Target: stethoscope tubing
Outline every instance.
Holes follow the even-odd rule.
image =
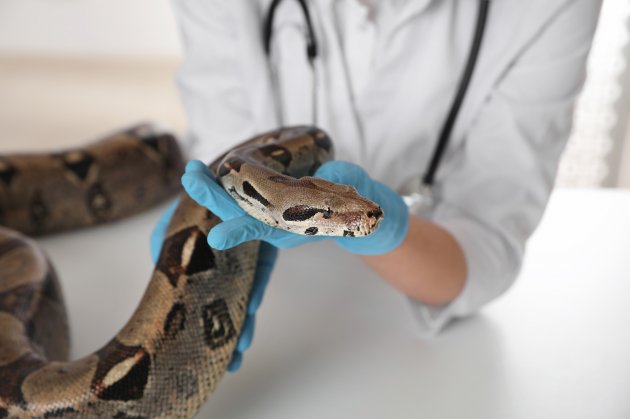
[[[445,151],[451,137],[452,130],[454,126],[462,104],[469,89],[470,82],[474,72],[485,32],[490,2],[490,0],[480,0],[477,21],[472,44],[464,71],[462,76],[453,102],[441,130],[433,153],[429,164],[422,180],[424,185],[431,186],[435,183],[435,177]]]
[[[479,0],[479,8],[472,42],[464,70],[451,106],[439,134],[437,142],[426,170],[421,180],[422,186],[429,193],[435,182],[436,175],[452,135],[452,131],[469,88],[475,70],[484,36],[488,17],[491,0]],[[313,121],[317,122],[317,78],[315,68],[315,61],[319,55],[319,49],[314,27],[306,0],[297,0],[303,13],[306,25],[306,55],[313,74]],[[270,64],[273,33],[273,27],[276,10],[283,0],[273,0],[266,15],[263,25],[263,48]],[[275,71],[271,68],[275,94],[279,96],[279,85]],[[276,105],[281,124],[282,122],[279,100]]]

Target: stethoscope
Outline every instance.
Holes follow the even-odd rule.
[[[415,176],[406,181],[398,191],[412,211],[420,213],[431,209],[434,205],[433,192],[435,178],[450,138],[462,104],[468,90],[477,61],[486,25],[489,8],[490,0],[479,0],[479,8],[472,43],[464,69],[453,102],[441,129],[431,158],[423,176]],[[318,44],[312,20],[306,0],[296,0],[302,10],[306,24],[306,56],[313,75],[313,122],[317,122],[317,77],[315,69],[315,62],[319,54]],[[282,0],[273,0],[270,6],[264,22],[263,31],[263,46],[269,63],[276,95],[279,95],[279,85],[277,75],[271,63],[271,48],[273,33],[273,25],[276,12]],[[282,114],[279,103],[279,99],[275,99],[278,115]]]

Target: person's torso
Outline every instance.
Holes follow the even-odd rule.
[[[371,0],[377,8],[376,14],[358,0],[315,0],[308,2],[317,38],[319,52],[313,73],[306,59],[305,20],[297,1],[283,1],[276,14],[272,44],[272,67],[278,72],[279,89],[272,88],[267,67],[267,61],[261,47],[262,22],[271,0],[235,0],[233,4],[246,92],[251,96],[254,131],[261,131],[275,127],[281,121],[287,125],[313,123],[313,77],[316,76],[317,124],[328,132],[336,143],[337,158],[361,164],[375,178],[397,188],[408,176],[419,176],[424,172],[453,99],[471,46],[479,2],[470,0]],[[520,2],[513,0],[494,0],[492,5],[478,63],[465,101],[458,118],[444,163],[448,165],[448,155],[455,152],[493,88],[527,45],[567,0]],[[278,118],[273,102],[279,100],[282,118]]]

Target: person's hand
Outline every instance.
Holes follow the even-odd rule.
[[[247,308],[247,312],[241,332],[235,349],[228,367],[228,371],[233,372],[237,371],[240,367],[244,351],[250,347],[253,337],[256,313],[260,305],[267,285],[277,257],[277,248],[265,242],[261,242],[253,285]],[[162,215],[160,219],[154,228],[150,240],[150,246],[151,256],[154,263],[156,262],[159,256],[163,240],[169,224],[179,202],[179,200],[175,200]]]
[[[380,205],[385,215],[378,228],[368,237],[335,237],[299,235],[269,226],[249,216],[215,180],[209,168],[200,161],[190,161],[181,180],[187,193],[198,203],[217,215],[222,221],[208,233],[208,244],[213,248],[221,250],[228,249],[250,240],[261,240],[261,245],[255,279],[248,307],[246,319],[228,370],[234,372],[240,367],[243,352],[251,345],[255,322],[255,314],[260,304],[277,256],[277,248],[288,248],[311,242],[327,239],[336,240],[340,246],[352,253],[368,255],[383,254],[393,250],[401,244],[407,233],[409,218],[408,210],[401,197],[387,186],[371,179],[363,169],[356,165],[340,161],[331,161],[321,166],[315,175],[333,182],[354,186],[360,194]],[[153,261],[157,260],[164,235],[178,202],[174,202],[165,212],[154,229],[151,239],[151,250]]]
[[[380,205],[384,213],[384,219],[373,233],[365,237],[336,237],[300,235],[275,228],[261,222],[248,215],[216,181],[208,168],[200,161],[191,161],[187,166],[181,181],[189,195],[196,201],[220,217],[223,222],[215,226],[208,235],[208,242],[211,247],[218,249],[228,249],[250,240],[260,240],[271,244],[279,248],[288,248],[310,242],[333,238],[343,248],[352,253],[367,255],[374,255],[387,253],[399,246],[406,236],[409,220],[408,208],[400,196],[386,185],[371,179],[361,167],[347,162],[339,161],[331,161],[324,164],[316,171],[315,176],[334,182],[354,186],[360,194]]]
[[[386,185],[370,178],[364,169],[357,165],[342,161],[331,161],[324,164],[316,171],[315,176],[323,178],[332,182],[354,186],[360,195],[375,202],[382,208],[384,216],[378,227],[370,235],[362,237],[335,237],[336,242],[343,248],[351,253],[365,255],[378,255],[388,253],[400,246],[406,237],[409,224],[409,211],[401,196]]]
[[[272,245],[261,241],[260,246],[255,275],[250,297],[248,304],[246,317],[235,349],[232,358],[228,367],[228,371],[235,372],[239,369],[242,362],[243,353],[251,346],[254,332],[256,313],[259,308],[277,258],[278,249]]]
[[[190,161],[186,167],[185,173],[182,177],[182,183],[189,196],[199,204],[205,207],[220,218],[222,222],[212,228],[208,235],[208,244],[213,248],[221,250],[229,249],[247,241],[256,240],[264,241],[278,248],[291,248],[307,242],[322,240],[331,237],[319,236],[303,236],[272,227],[259,221],[247,214],[227,192],[216,181],[209,168],[200,161]]]

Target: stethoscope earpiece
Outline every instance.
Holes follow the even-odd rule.
[[[312,117],[313,125],[317,125],[317,108],[318,104],[317,97],[317,77],[315,69],[315,61],[318,57],[319,51],[316,35],[306,0],[296,0],[300,6],[303,13],[307,29],[306,40],[306,56],[313,73],[312,99]],[[273,0],[264,21],[263,28],[263,47],[269,64],[275,98],[275,105],[277,117],[280,125],[284,125],[279,93],[280,85],[275,69],[271,64],[271,49],[273,33],[273,28],[276,11],[282,0]]]
[[[307,29],[306,44],[306,54],[309,61],[314,61],[318,55],[318,46],[314,28],[306,0],[296,0],[302,9]],[[282,0],[273,0],[267,13],[263,27],[263,44],[264,50],[268,58],[271,56],[271,43],[273,35],[273,27],[276,11]]]

